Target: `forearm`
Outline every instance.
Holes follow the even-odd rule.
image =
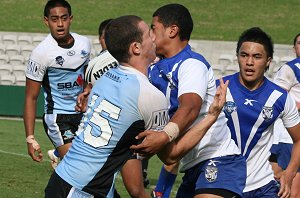
[[[170,122],[173,122],[177,124],[179,128],[179,136],[182,136],[190,126],[196,119],[199,113],[198,107],[197,110],[190,108],[179,107],[173,116],[170,120]]]
[[[290,172],[295,176],[300,166],[300,140],[298,140],[294,142],[292,151],[291,155],[291,159],[286,170],[286,171]]]
[[[202,120],[190,129],[188,131],[185,135],[168,144],[158,155],[161,161],[168,165],[172,164],[179,161],[182,157],[198,144],[203,137],[216,120],[217,119],[217,115],[211,115],[209,114]]]
[[[36,114],[36,105],[37,101],[35,100],[30,100],[26,99],[24,108],[23,121],[24,119],[25,133],[26,137],[30,135],[34,135],[35,122]]]

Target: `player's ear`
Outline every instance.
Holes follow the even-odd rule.
[[[45,25],[49,27],[49,21],[48,17],[44,16],[44,23],[47,24]]]
[[[169,33],[171,38],[177,37],[175,36],[178,35],[179,31],[179,27],[176,25],[171,25],[169,28]]]
[[[133,54],[138,55],[141,53],[142,49],[141,43],[137,42],[133,42],[130,46],[131,49]]]
[[[71,15],[70,18],[70,23],[72,23],[73,17],[73,15]]]

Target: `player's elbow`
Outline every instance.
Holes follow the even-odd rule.
[[[165,155],[167,154],[158,154],[159,159],[166,165],[171,165],[177,163],[180,159],[179,160],[177,156],[173,156],[169,154]]]

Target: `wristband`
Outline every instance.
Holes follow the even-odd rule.
[[[36,150],[40,149],[40,146],[35,139],[33,135],[30,135],[26,137],[26,142],[30,144],[32,144],[33,148]]]
[[[163,131],[166,132],[169,137],[170,141],[170,142],[178,137],[179,133],[179,131],[180,131],[178,126],[177,124],[173,122],[169,122],[164,128]]]

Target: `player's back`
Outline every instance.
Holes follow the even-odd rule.
[[[154,113],[158,111],[164,112],[167,117],[167,103],[163,101],[164,96],[148,82],[147,77],[131,68],[120,66],[106,72],[95,84],[90,94],[88,108],[78,131],[78,135],[74,140],[72,146],[67,154],[57,168],[56,172],[70,184],[75,187],[83,190],[92,194],[105,195],[111,188],[116,173],[125,162],[132,154],[128,147],[137,143],[135,136],[146,129],[155,126],[155,122],[152,122]],[[159,103],[148,103],[148,99],[154,101],[158,99]],[[144,109],[149,107],[149,112]]]

